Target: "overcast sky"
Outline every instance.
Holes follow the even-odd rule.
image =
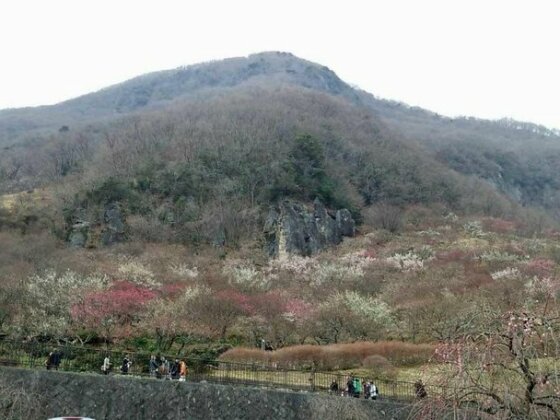
[[[560,128],[560,2],[556,0],[503,1],[499,0],[332,1],[294,0],[271,1],[223,0],[178,1],[104,0],[0,0],[0,108],[50,104],[81,95],[144,73],[199,62],[272,50],[286,51],[329,67],[343,79],[380,97],[398,100],[451,116],[468,115],[486,118],[510,117]]]

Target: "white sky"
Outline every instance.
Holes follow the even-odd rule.
[[[49,104],[90,92],[144,73],[205,61],[271,50],[287,51],[330,67],[343,79],[380,97],[399,100],[447,115],[470,115],[486,118],[511,117],[560,129],[560,0],[463,0],[316,1],[312,0],[253,1],[245,0],[153,1],[107,0],[0,0],[0,108]]]

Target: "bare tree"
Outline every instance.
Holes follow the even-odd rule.
[[[500,314],[490,311],[486,313],[487,323],[484,331],[446,342],[437,351],[440,360],[452,367],[444,383],[453,393],[449,396],[456,406],[475,405],[485,412],[511,418],[560,418],[560,367],[558,363],[560,352],[560,319],[557,313],[551,314],[520,310]]]

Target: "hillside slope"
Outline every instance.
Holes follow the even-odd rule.
[[[560,161],[560,138],[557,132],[535,125],[505,120],[494,122],[469,118],[451,119],[420,109],[376,98],[371,94],[351,88],[326,67],[296,57],[288,53],[268,52],[148,74],[102,90],[52,106],[0,111],[0,145],[4,145],[5,152],[0,158],[0,190],[12,192],[41,185],[50,178],[64,176],[76,167],[76,162],[60,162],[77,141],[81,154],[91,154],[91,150],[84,150],[84,139],[94,139],[86,144],[99,142],[113,122],[134,115],[141,121],[160,110],[167,112],[186,103],[199,103],[229,96],[238,89],[262,88],[269,91],[289,87],[306,89],[310,91],[335,96],[377,119],[389,134],[385,137],[418,147],[415,153],[438,160],[442,166],[476,179],[480,179],[522,205],[547,208],[550,214],[557,216],[560,205],[560,177],[555,169]],[[53,174],[45,176],[45,169],[37,169],[45,160],[38,164],[34,155],[43,151],[48,155],[57,155]],[[238,113],[233,118],[239,118],[244,125],[243,116]]]

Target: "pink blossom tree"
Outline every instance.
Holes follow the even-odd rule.
[[[157,293],[150,289],[136,285],[126,281],[119,281],[113,283],[109,289],[100,291],[93,291],[86,294],[80,302],[73,305],[71,309],[71,315],[74,322],[77,326],[84,329],[97,330],[101,329],[106,340],[110,340],[118,328],[123,335],[128,334],[133,324],[138,321],[145,304],[151,301],[157,297]]]

